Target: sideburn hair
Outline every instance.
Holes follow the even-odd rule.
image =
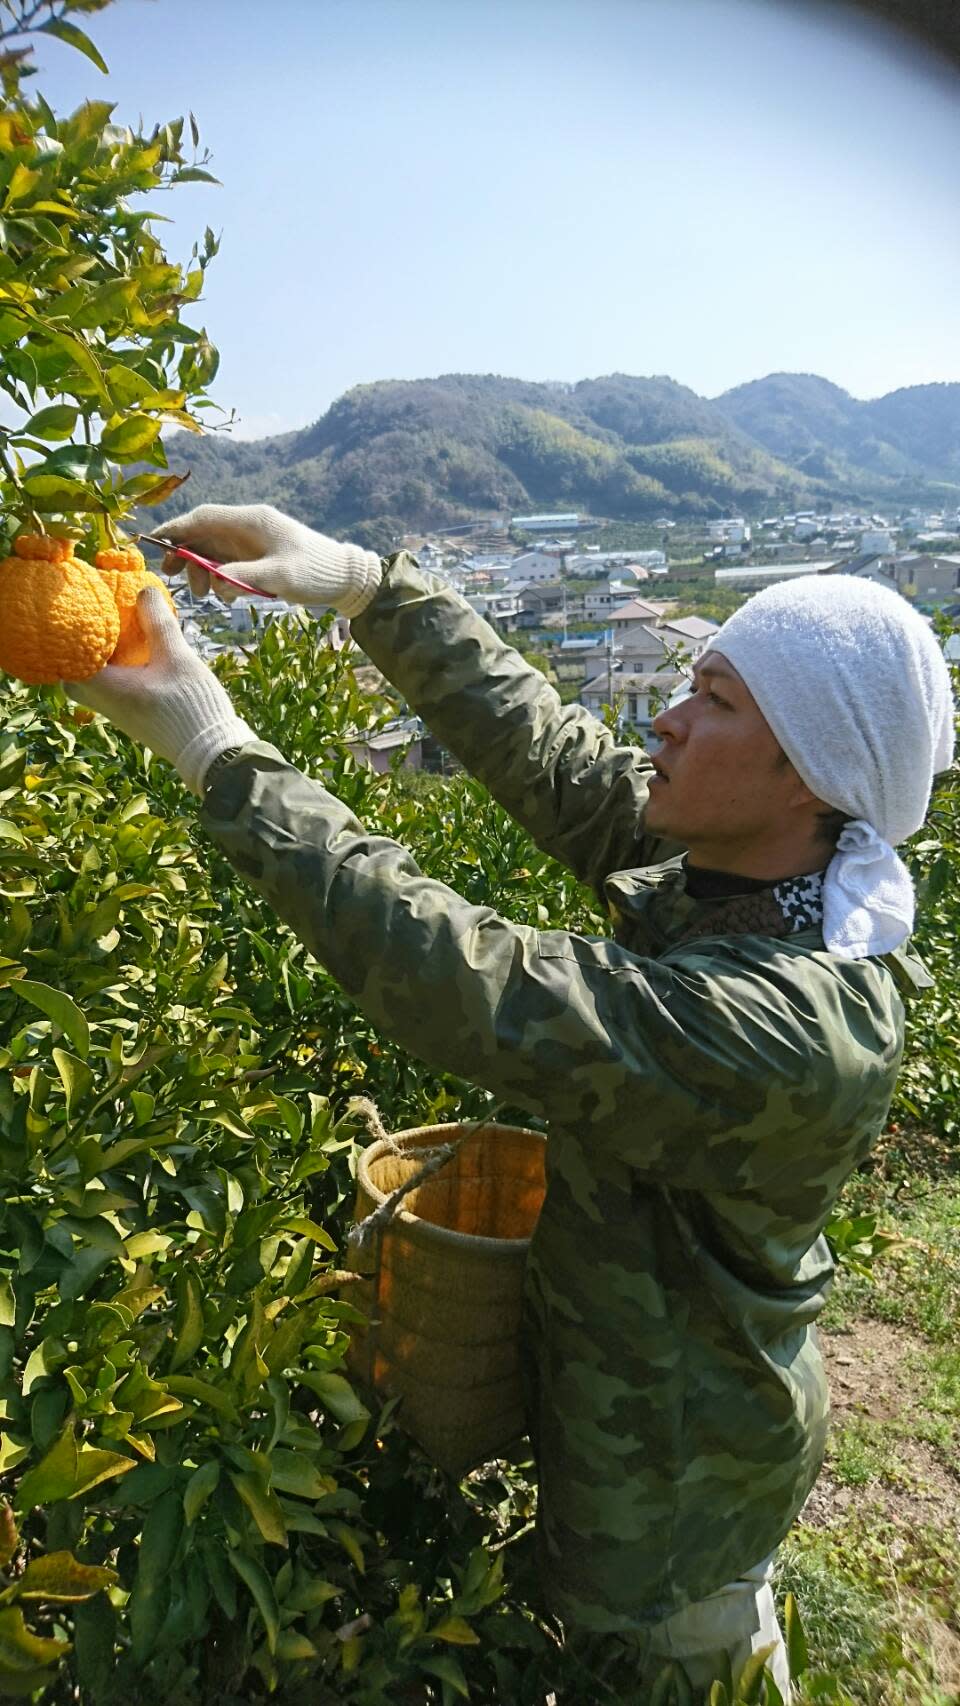
[[[817,813],[818,837],[825,846],[835,851],[842,831],[852,819],[849,815],[838,809],[828,807]],[[776,764],[778,768],[790,765],[790,761],[783,749],[779,748]]]

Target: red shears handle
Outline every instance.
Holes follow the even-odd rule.
[[[214,576],[239,589],[259,597],[273,598],[278,595],[255,587],[225,572],[219,563],[198,554],[160,536],[140,534],[140,541],[154,545],[181,558],[186,561],[205,570]]]

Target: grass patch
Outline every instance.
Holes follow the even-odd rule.
[[[938,1684],[937,1639],[934,1619],[919,1605],[899,1596],[896,1612],[892,1614],[889,1578],[865,1580],[861,1563],[847,1535],[800,1526],[788,1537],[781,1550],[776,1589],[780,1603],[792,1591],[801,1607],[810,1653],[810,1666],[798,1701],[850,1699],[865,1706],[951,1706],[956,1697],[945,1693]]]
[[[903,1426],[866,1417],[855,1417],[850,1421],[834,1427],[831,1431],[827,1454],[828,1468],[834,1480],[845,1486],[860,1486],[875,1482],[882,1482],[889,1486],[907,1486],[913,1478],[899,1456],[897,1447],[905,1432]]]
[[[854,1319],[867,1317],[911,1328],[937,1344],[955,1343],[960,1312],[960,1183],[954,1177],[932,1188],[928,1180],[903,1180],[894,1194],[882,1175],[860,1174],[847,1185],[842,1201],[849,1214],[875,1214],[882,1229],[896,1232],[902,1242],[879,1258],[869,1278],[842,1270],[821,1319],[826,1330],[841,1331]]]
[[[916,1395],[916,1407],[913,1413],[915,1436],[935,1445],[950,1456],[952,1468],[957,1469],[957,1450],[960,1446],[960,1346],[943,1345],[911,1357],[910,1374]]]

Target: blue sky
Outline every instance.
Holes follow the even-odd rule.
[[[960,228],[956,190],[960,143],[960,78],[842,5],[785,0],[267,0],[120,0],[88,25],[110,66],[109,78],[56,42],[41,42],[39,84],[58,111],[92,96],[117,100],[119,119],[149,124],[193,108],[223,188],[181,187],[162,206],[176,223],[159,229],[179,256],[208,222],[224,236],[200,316],[223,354],[215,397],[241,415],[241,437],[307,424],[354,383],[455,371],[494,372],[534,379],[576,379],[614,371],[667,374],[708,396],[776,369],[821,373],[862,398],[926,380],[960,380]]]

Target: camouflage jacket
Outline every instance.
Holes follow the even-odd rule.
[[[424,877],[403,847],[362,827],[342,803],[263,744],[249,745],[216,773],[203,808],[207,829],[377,1026],[425,1061],[469,1079],[548,1120],[548,1192],[527,1265],[531,1422],[540,1469],[539,1543],[544,1585],[554,1609],[580,1630],[638,1629],[757,1565],[783,1537],[813,1485],[823,1454],[828,1399],[813,1324],[829,1287],[833,1267],[822,1229],[841,1184],[882,1130],[901,1054],[903,1010],[891,966],[875,960],[841,961],[823,948],[816,885],[786,884],[731,900],[692,899],[679,850],[643,835],[650,761],[577,706],[562,706],[552,687],[456,595],[403,555],[390,561],[381,590],[353,627],[358,642],[439,737],[537,841],[603,895],[614,923],[614,940],[520,926]]]

